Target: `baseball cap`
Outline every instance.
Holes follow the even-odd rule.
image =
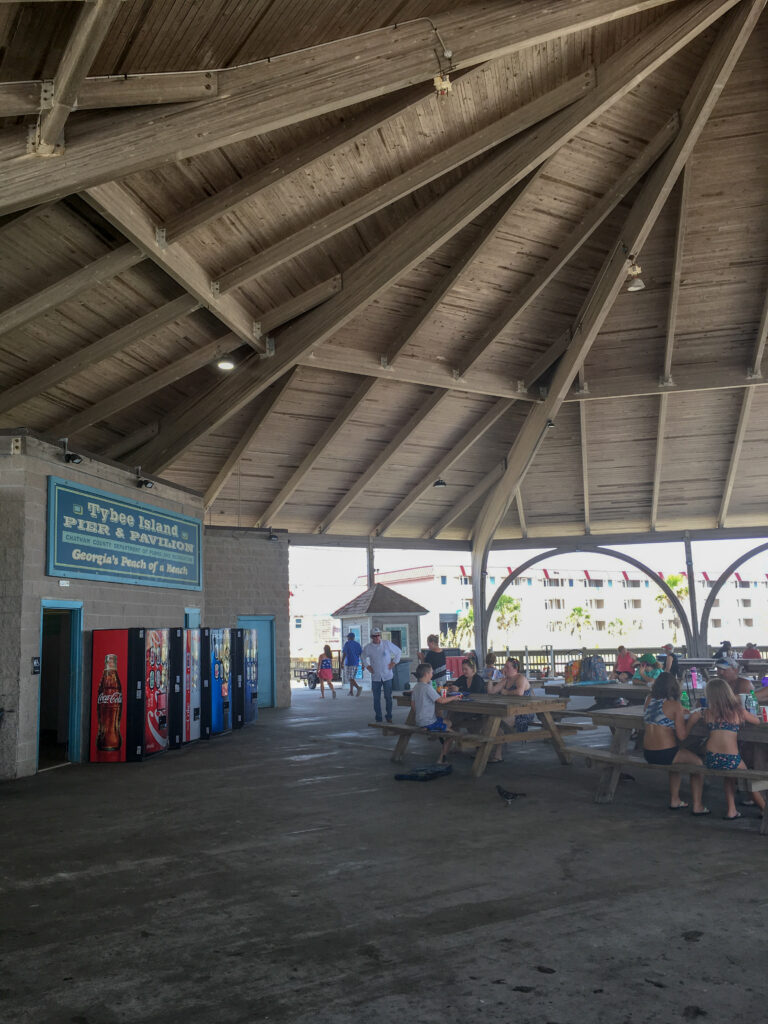
[[[354,639],[355,635],[351,630],[347,635],[347,639]]]
[[[663,645],[662,649],[665,650],[670,649],[674,652],[674,646],[672,643],[668,643],[664,645]]]
[[[371,636],[382,635],[381,630],[382,629],[376,628],[375,628],[371,630]]]
[[[731,657],[726,656],[722,656],[717,658],[715,665],[716,668],[730,668],[738,670],[740,668],[737,660]]]

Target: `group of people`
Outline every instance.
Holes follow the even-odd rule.
[[[416,668],[416,683],[411,693],[411,705],[416,726],[441,734],[454,727],[451,719],[441,711],[442,707],[464,699],[465,695],[496,694],[526,696],[532,693],[530,682],[516,659],[508,658],[501,670],[496,668],[494,655],[488,654],[483,672],[478,672],[475,660],[471,657],[463,658],[461,676],[446,685],[445,656],[439,647],[437,636],[429,636],[427,651],[422,652],[423,661]],[[526,731],[534,715],[520,714],[502,720],[502,731]],[[440,738],[442,748],[438,763],[444,763],[451,749],[453,737]],[[478,726],[477,716],[462,715],[460,726],[470,732]],[[503,744],[497,744],[491,753],[488,764],[502,762]]]
[[[657,656],[649,653],[638,656],[622,645],[618,646],[614,667],[610,675],[611,679],[626,683],[630,682],[649,685],[655,680],[662,671],[670,672],[678,678],[680,674],[679,661],[673,646],[670,642],[662,647],[661,653]]]
[[[361,695],[362,687],[357,678],[361,666],[371,674],[375,718],[378,723],[382,721],[381,697],[383,693],[385,699],[386,721],[392,723],[392,684],[395,666],[401,661],[402,650],[390,641],[383,639],[381,629],[374,627],[370,634],[370,641],[364,648],[358,641],[354,633],[349,631],[341,655],[342,685],[349,685],[348,696]],[[333,684],[333,661],[331,647],[326,644],[317,661],[317,673],[320,685],[321,699],[325,697],[326,684],[334,700],[337,696]]]

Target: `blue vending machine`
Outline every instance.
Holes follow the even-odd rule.
[[[201,708],[201,738],[208,738],[212,735],[229,731],[232,727],[232,633],[237,632],[228,628],[203,628],[201,632],[202,697]]]

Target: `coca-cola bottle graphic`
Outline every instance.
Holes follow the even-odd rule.
[[[98,751],[118,751],[121,746],[121,736],[120,729],[123,701],[122,687],[118,675],[117,654],[108,654],[105,658],[104,670],[99,685],[97,699],[97,717],[98,729],[96,746]]]

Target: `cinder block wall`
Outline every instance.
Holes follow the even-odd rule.
[[[290,706],[289,617],[289,554],[287,538],[280,533],[278,541],[270,541],[266,532],[245,529],[209,527],[204,530],[204,566],[205,624],[214,627],[236,624],[238,615],[267,615],[275,617],[276,705],[282,707]]]
[[[90,707],[89,687],[92,629],[182,625],[186,607],[199,607],[206,620],[203,592],[86,580],[70,579],[68,587],[61,587],[59,579],[45,575],[47,502],[47,476],[56,476],[185,515],[202,518],[202,500],[196,496],[160,483],[149,493],[138,491],[130,471],[87,459],[79,465],[64,464],[58,447],[31,437],[23,437],[24,455],[10,455],[9,437],[0,437],[0,636],[3,655],[0,659],[0,705],[6,709],[5,721],[0,728],[0,780],[35,773],[37,757],[40,676],[31,674],[31,658],[40,654],[41,600],[83,601],[83,657],[84,679],[81,722],[83,750],[87,750]]]

